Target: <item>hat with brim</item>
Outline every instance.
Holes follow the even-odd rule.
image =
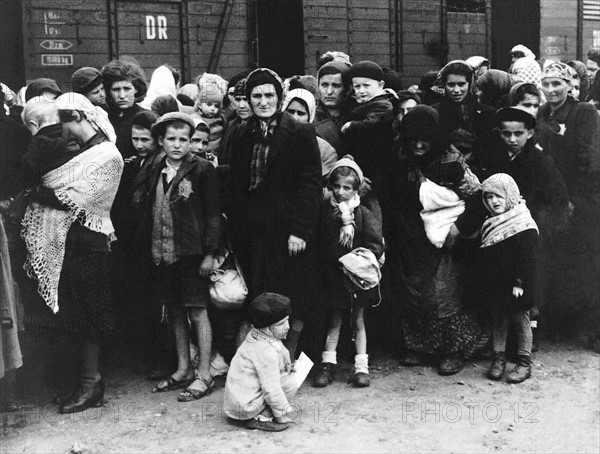
[[[498,122],[522,122],[528,130],[535,128],[536,122],[535,118],[528,112],[521,108],[516,106],[514,107],[506,107],[502,108],[497,111],[496,116]]]
[[[190,137],[194,134],[195,128],[195,124],[193,118],[189,115],[184,113],[178,112],[170,112],[163,115],[156,121],[152,127],[152,135],[156,137],[164,135],[165,132],[168,125],[175,122],[181,122],[189,125],[190,129],[189,135]]]

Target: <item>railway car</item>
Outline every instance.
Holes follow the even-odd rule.
[[[508,50],[518,42],[527,45],[542,58],[581,59],[589,47],[598,46],[600,39],[600,0],[1,0],[0,80],[15,89],[38,77],[55,78],[64,90],[70,88],[70,74],[83,65],[100,67],[109,60],[127,55],[135,57],[148,73],[161,64],[168,63],[181,70],[183,82],[191,81],[203,71],[216,72],[228,77],[245,68],[269,66],[284,76],[295,74],[315,74],[319,56],[328,49],[347,52],[354,60],[371,59],[385,67],[401,71],[406,83],[414,83],[428,70],[438,68],[450,60],[475,55],[491,56],[493,66],[505,70],[509,64]]]

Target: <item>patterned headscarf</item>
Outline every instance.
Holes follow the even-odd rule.
[[[491,176],[482,183],[482,195],[484,198],[486,193],[492,193],[503,197],[506,201],[506,209],[510,210],[523,201],[518,186],[514,180],[510,175],[502,173],[498,173]]]
[[[569,66],[561,62],[552,62],[545,67],[542,75],[542,79],[549,78],[559,78],[563,79],[569,83],[572,81],[572,77]]]

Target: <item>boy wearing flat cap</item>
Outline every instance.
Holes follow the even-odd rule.
[[[235,420],[247,421],[247,428],[269,431],[279,431],[287,429],[291,420],[289,415],[294,410],[287,400],[294,396],[298,388],[296,377],[291,371],[290,354],[281,341],[286,338],[289,327],[289,318],[291,307],[289,298],[280,294],[266,292],[256,297],[250,304],[248,310],[248,318],[252,325],[252,328],[238,349],[231,363],[225,387],[224,410],[227,416]]]
[[[187,387],[178,397],[178,401],[185,402],[199,399],[213,391],[214,385],[209,369],[212,344],[212,330],[207,312],[210,282],[209,276],[213,268],[213,255],[219,247],[221,210],[217,175],[214,166],[207,161],[193,156],[190,152],[190,140],[194,133],[194,121],[189,115],[172,111],[160,117],[152,127],[152,132],[166,155],[153,171],[152,184],[146,196],[151,228],[151,252],[153,262],[156,266],[155,294],[166,307],[174,330],[178,361],[178,369],[154,388],[153,392],[161,392]],[[197,335],[199,347],[199,364],[197,370],[192,370],[189,349],[189,333],[188,317]]]

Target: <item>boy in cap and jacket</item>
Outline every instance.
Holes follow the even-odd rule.
[[[295,395],[298,388],[296,377],[292,372],[289,352],[282,343],[289,330],[289,316],[291,312],[290,298],[280,294],[267,292],[259,295],[249,304],[248,315],[252,328],[238,349],[231,363],[225,386],[224,407],[225,414],[231,419],[247,421],[247,428],[269,431],[281,431],[287,429],[291,420],[289,416],[293,409],[288,400]]]

